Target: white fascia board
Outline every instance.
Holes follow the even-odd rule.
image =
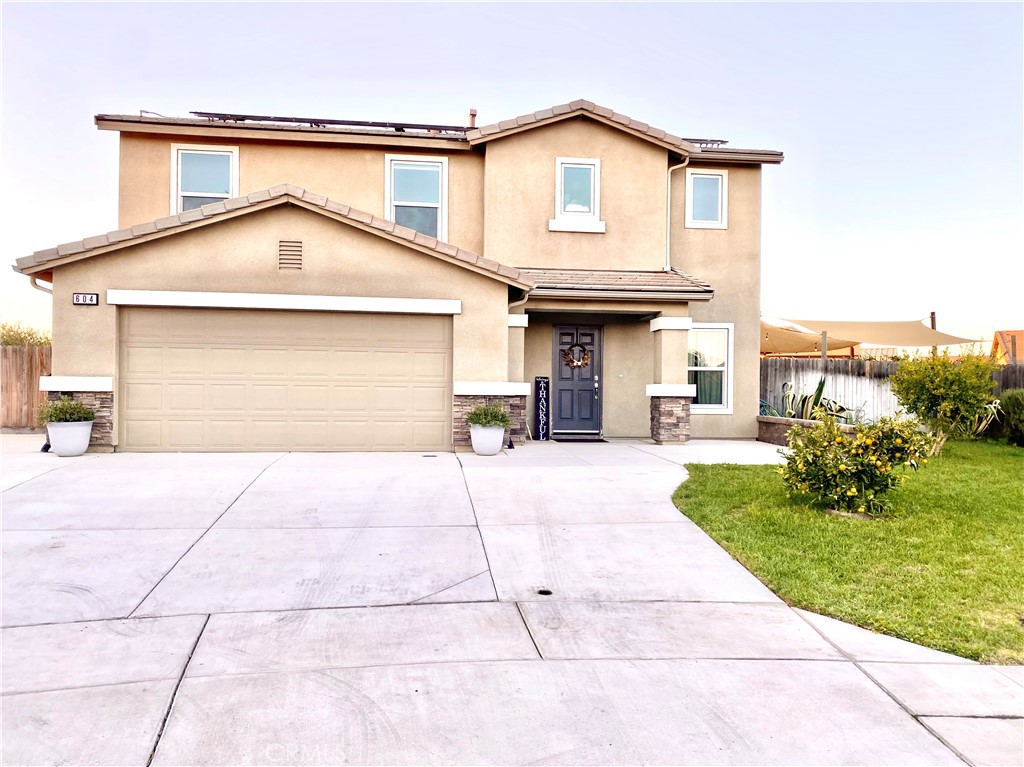
[[[650,330],[653,332],[664,330],[690,330],[693,326],[693,321],[691,317],[659,317],[650,321]]]
[[[453,395],[519,396],[530,394],[531,388],[530,383],[512,382],[487,382],[465,381],[454,381],[453,386]]]
[[[110,392],[114,390],[112,376],[52,376],[41,376],[39,380],[39,390],[45,392]]]
[[[661,396],[686,397],[692,398],[696,397],[696,384],[648,384],[646,387],[646,397]]]
[[[390,298],[373,297],[211,292],[134,290],[107,289],[106,302],[112,305],[211,308],[267,309],[286,310],[444,315],[461,315],[461,300],[451,299]]]
[[[522,328],[528,327],[528,314],[509,314],[507,322],[509,328],[517,327]]]

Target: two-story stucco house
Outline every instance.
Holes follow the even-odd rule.
[[[720,141],[684,139],[589,102],[578,101],[478,128],[195,113],[191,119],[98,115],[98,128],[120,132],[120,229],[19,258],[16,270],[53,286],[53,375],[40,382],[45,391],[69,393],[99,410],[92,447],[142,451],[279,450],[449,450],[469,443],[465,415],[478,403],[501,401],[513,414],[512,438],[523,439],[535,408],[532,381],[540,375],[550,378],[549,422],[553,437],[650,437],[659,442],[684,442],[688,436],[754,438],[758,408],[761,165],[781,163],[780,151],[732,149]]]

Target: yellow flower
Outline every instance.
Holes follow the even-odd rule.
[[[927,464],[928,462],[928,460],[926,458],[921,460],[922,464]]]
[[[845,464],[841,464],[839,468],[840,471],[845,471],[846,469],[846,468]]]
[[[902,443],[902,439],[900,438],[896,438],[895,440],[895,444],[897,445],[901,445]]]
[[[844,441],[843,437],[837,437],[835,441],[837,443],[835,444],[840,444]]]
[[[873,444],[873,440],[870,438],[869,438],[865,440],[865,444],[870,446],[871,445]]]
[[[859,514],[860,513],[865,513],[866,509],[866,507],[862,505],[863,506],[858,507]]]
[[[847,492],[847,495],[852,497],[853,496],[857,495],[857,490],[855,487],[851,487]]]

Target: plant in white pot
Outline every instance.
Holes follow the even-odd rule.
[[[49,443],[53,452],[62,457],[78,456],[84,454],[89,445],[95,412],[83,404],[74,401],[64,394],[56,401],[43,403],[40,407],[38,417],[39,423],[47,428]]]
[[[469,415],[467,419],[469,426],[472,445],[475,453],[479,455],[495,455],[499,453],[504,445],[504,431],[510,426],[511,420],[508,413],[501,407],[497,405],[477,406]]]

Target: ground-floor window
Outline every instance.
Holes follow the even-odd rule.
[[[697,393],[691,404],[691,411],[701,413],[720,413],[727,414],[732,412],[733,323],[694,323],[689,335],[688,383],[696,385]]]

